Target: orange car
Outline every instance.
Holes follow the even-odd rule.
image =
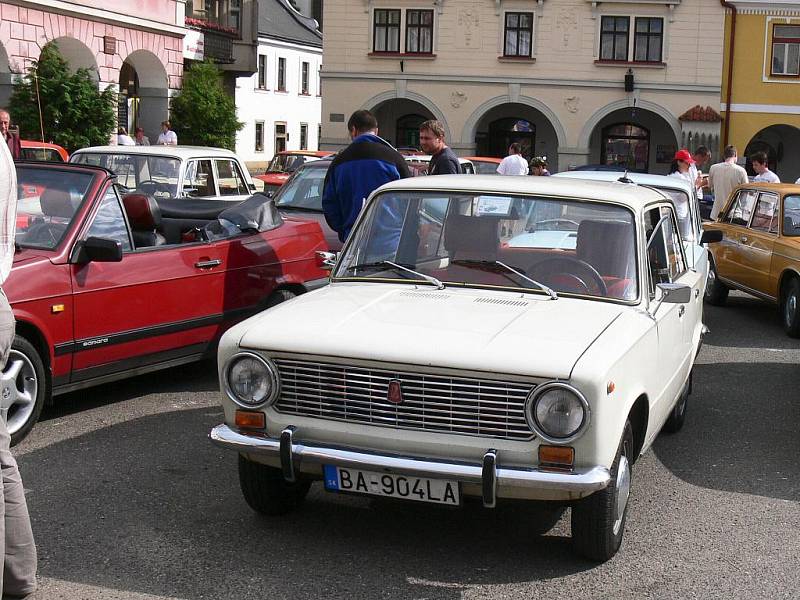
[[[472,162],[475,168],[476,174],[485,175],[495,175],[497,174],[496,170],[502,159],[494,157],[467,156],[469,157],[463,157]]]
[[[62,147],[55,144],[43,142],[26,140],[21,140],[21,160],[53,162],[67,162],[69,158],[68,152]]]
[[[716,222],[704,224],[705,230],[720,230],[724,238],[721,242],[709,246],[711,257],[705,299],[712,305],[723,305],[732,287],[779,305],[785,330],[791,337],[800,337],[800,185],[752,183],[741,186],[734,190]]]
[[[264,174],[253,176],[265,183],[264,188],[265,192],[275,191],[285,183],[293,172],[306,162],[323,158],[334,153],[325,151],[293,150],[289,150],[276,153]]]

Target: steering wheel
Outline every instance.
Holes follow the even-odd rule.
[[[534,279],[543,278],[546,283],[548,276],[562,276],[569,281],[575,283],[583,289],[585,294],[604,296],[608,295],[607,285],[598,271],[586,261],[572,257],[565,256],[546,259],[532,266],[529,271]],[[592,283],[596,289],[597,294],[592,294],[593,288]]]
[[[574,226],[576,232],[579,226],[579,223],[573,220],[565,218],[554,218],[537,221],[534,224],[538,230],[539,225],[555,223],[557,224],[561,223],[565,223],[571,226]]]
[[[138,184],[137,189],[140,192],[149,195],[153,195],[157,192],[163,192],[166,184],[150,179],[142,181]]]

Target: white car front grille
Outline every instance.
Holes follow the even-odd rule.
[[[483,379],[457,377],[280,358],[274,361],[278,367],[281,383],[281,393],[274,407],[281,413],[416,430],[473,435],[514,440],[530,440],[535,436],[528,426],[523,412],[526,398],[534,384]],[[389,388],[392,381],[399,382],[403,399],[398,403],[389,401]]]

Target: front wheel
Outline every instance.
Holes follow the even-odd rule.
[[[783,321],[785,330],[788,335],[795,338],[800,337],[800,280],[795,277],[791,279],[784,288],[781,301]]]
[[[633,431],[630,421],[626,421],[621,442],[611,472],[611,481],[608,487],[581,500],[573,506],[571,516],[572,538],[573,550],[578,554],[593,561],[604,562],[612,558],[620,548],[624,531],[631,485],[631,464],[633,460]]]
[[[709,268],[707,278],[707,283],[705,293],[705,299],[710,305],[720,306],[724,305],[729,295],[729,288],[719,280],[718,274],[716,270],[714,261],[712,258],[709,262]]]
[[[281,469],[264,465],[247,459],[239,454],[238,466],[240,485],[245,500],[252,509],[261,514],[272,516],[286,514],[298,508],[303,502],[310,489],[311,481],[298,481],[291,483],[285,480]]]
[[[24,439],[38,420],[48,392],[45,368],[39,353],[29,341],[19,335],[15,335],[5,367],[0,375],[0,410],[6,418],[8,431],[11,436],[11,446],[15,445]]]

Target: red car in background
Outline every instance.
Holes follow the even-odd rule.
[[[296,170],[305,163],[329,156],[333,154],[332,152],[322,151],[296,150],[289,150],[276,153],[264,174],[253,176],[265,183],[264,188],[265,193],[274,192],[283,185]]]
[[[502,161],[502,159],[494,157],[485,157],[471,156],[465,158],[473,163],[476,174],[483,175],[497,175],[496,169]]]
[[[33,161],[58,162],[67,162],[69,158],[68,152],[62,147],[56,144],[51,143],[27,140],[21,140],[21,155],[20,160]]]
[[[11,274],[4,286],[17,321],[16,336],[2,379],[1,409],[8,411],[8,428],[16,444],[32,429],[44,404],[55,395],[208,357],[223,330],[249,315],[327,282],[326,273],[317,266],[315,252],[328,249],[318,224],[280,215],[271,200],[260,194],[240,203],[199,199],[161,200],[139,193],[121,195],[113,174],[103,168],[72,164],[17,163],[18,188],[38,193],[19,197],[16,248]]]

